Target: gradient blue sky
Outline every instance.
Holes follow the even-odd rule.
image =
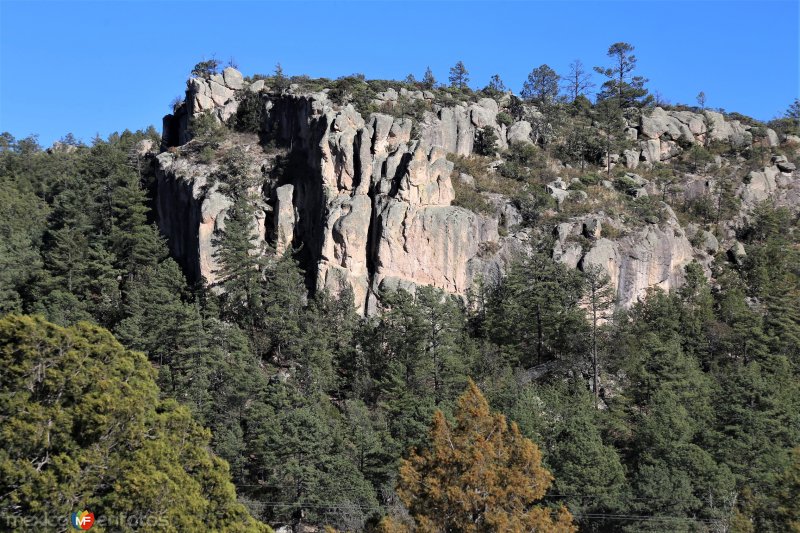
[[[420,77],[429,64],[438,79],[445,80],[450,65],[462,59],[470,71],[472,87],[483,87],[493,73],[499,73],[508,86],[517,92],[529,71],[543,62],[564,73],[573,59],[579,58],[588,66],[608,64],[604,53],[612,42],[625,41],[635,44],[640,73],[650,79],[648,86],[672,102],[694,103],[697,92],[705,91],[708,105],[766,120],[781,114],[798,95],[799,1],[769,0],[742,2],[645,1],[415,2],[140,2],[136,1],[54,2],[0,0],[0,129],[21,137],[37,132],[45,147],[70,131],[87,142],[99,134],[154,125],[159,129],[170,100],[182,93],[189,70],[201,58],[235,59],[245,75],[271,72],[280,60],[287,74],[335,77],[360,71],[370,78],[403,78],[410,72]]]

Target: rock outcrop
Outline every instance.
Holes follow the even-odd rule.
[[[452,293],[464,294],[487,263],[479,257],[484,243],[499,241],[497,221],[451,205],[454,195],[450,176],[454,165],[446,159],[447,149],[470,154],[474,129],[493,122],[498,109],[487,102],[431,117],[420,140],[411,140],[411,120],[373,113],[366,120],[349,105],[337,109],[322,93],[310,95],[263,96],[266,115],[264,128],[276,142],[290,151],[289,158],[302,160],[301,168],[264,185],[265,200],[264,221],[258,222],[265,239],[280,253],[291,247],[303,250],[306,270],[312,271],[316,287],[335,293],[351,289],[358,309],[373,308],[378,291],[400,287],[412,290],[419,284],[435,286]],[[212,236],[220,227],[230,203],[215,186],[205,187],[214,168],[195,164],[165,152],[158,157],[159,215],[162,231],[169,236],[171,250],[192,275],[216,281]],[[210,111],[223,120],[235,99],[227,91],[238,77],[229,73],[206,80],[191,80],[187,94],[186,115]],[[264,159],[257,163],[267,169],[275,162]],[[180,129],[172,138],[183,139],[189,136]]]
[[[617,304],[628,307],[642,298],[648,288],[656,286],[668,291],[683,284],[685,266],[694,258],[695,253],[690,242],[671,209],[664,204],[666,220],[659,224],[650,224],[614,240],[602,236],[602,226],[620,227],[617,221],[596,216],[591,216],[581,220],[559,224],[556,229],[556,242],[554,248],[554,258],[570,267],[577,267],[584,271],[589,265],[597,265],[606,272],[617,291]],[[577,237],[582,236],[592,241],[587,250]]]
[[[510,199],[497,194],[483,195],[496,212],[489,216],[451,205],[455,197],[448,154],[470,155],[477,132],[487,126],[496,130],[499,149],[514,143],[535,143],[532,124],[522,119],[506,126],[498,123],[498,101],[487,97],[472,103],[440,106],[431,92],[386,89],[372,103],[387,111],[403,99],[423,101],[428,108],[418,124],[382,112],[361,116],[351,105],[335,105],[325,92],[302,94],[295,90],[271,93],[262,80],[250,83],[230,67],[223,74],[189,80],[185,103],[164,119],[163,149],[189,143],[188,123],[197,113],[210,113],[222,122],[234,115],[243,90],[257,94],[264,109],[260,133],[278,149],[266,152],[254,141],[237,140],[251,155],[254,172],[263,176],[262,184],[252,191],[264,199],[257,212],[254,239],[265,241],[279,253],[293,250],[309,276],[309,285],[335,294],[351,290],[358,309],[367,314],[375,311],[381,291],[402,288],[413,292],[418,285],[431,285],[464,296],[479,278],[490,283],[499,279],[512,256],[534,249],[533,231],[516,228],[523,218]],[[646,217],[643,225],[631,226],[600,213],[576,217],[557,225],[553,257],[572,268],[603,267],[615,285],[618,305],[631,306],[651,287],[674,288],[682,284],[685,265],[697,258],[706,269],[716,252],[730,248],[736,232],[729,228],[716,235],[694,226],[688,236],[666,203],[661,222]],[[214,237],[222,228],[231,202],[212,179],[216,164],[200,164],[172,149],[157,156],[159,225],[169,239],[170,251],[194,279],[204,278],[212,285],[217,282]],[[632,169],[671,159],[692,144],[722,141],[738,147],[754,142],[750,127],[713,112],[666,111],[658,107],[627,126],[624,133],[639,146],[610,156],[610,162]],[[783,156],[776,156],[770,165],[751,173],[737,191],[747,209],[770,196],[785,204],[800,204],[800,180],[795,179],[794,165]],[[558,177],[545,188],[559,202],[587,201],[587,193]],[[689,176],[683,193],[688,200],[715,192],[714,180]],[[625,176],[635,186],[627,193],[637,197],[660,195],[654,184],[629,171]],[[772,145],[778,138],[770,129],[761,141]],[[476,179],[462,173],[462,186],[473,187]]]
[[[638,126],[629,137],[638,141],[639,150],[626,150],[625,155],[627,168],[636,168],[639,160],[649,165],[671,159],[682,152],[684,148],[696,144],[705,145],[711,142],[725,143],[734,148],[743,148],[753,143],[751,127],[736,120],[726,121],[721,113],[707,110],[702,113],[696,113],[689,111],[668,111],[656,106],[650,113],[641,115]],[[777,146],[778,142],[777,134],[767,127],[765,134],[768,146]]]

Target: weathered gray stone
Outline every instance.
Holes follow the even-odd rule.
[[[507,140],[509,145],[516,143],[521,143],[534,144],[531,138],[532,128],[530,123],[526,121],[520,121],[512,124],[507,131]]]
[[[597,239],[601,237],[602,229],[601,220],[597,218],[591,218],[583,222],[582,232],[585,237],[592,239]]]
[[[242,89],[243,85],[243,76],[239,71],[232,67],[228,67],[223,70],[224,85],[230,89],[237,90]]]
[[[464,173],[460,173],[458,177],[459,181],[464,184],[470,186],[474,186],[475,182],[474,177],[468,174]]]
[[[625,159],[625,164],[627,168],[632,169],[636,169],[639,164],[641,152],[640,150],[635,150],[629,149],[622,152]]]
[[[727,255],[730,261],[738,265],[741,265],[746,257],[746,252],[744,246],[741,242],[737,241],[727,250]]]
[[[261,79],[253,82],[248,86],[248,90],[252,92],[260,92],[260,91],[265,89],[266,85],[266,84],[265,80]]]
[[[744,185],[741,196],[744,203],[752,206],[766,199],[776,190],[777,186],[775,179],[779,172],[776,166],[764,167],[763,171],[753,171],[749,173],[748,178],[749,182]]]
[[[796,165],[788,160],[785,155],[778,155],[772,157],[772,161],[778,169],[782,172],[792,172],[796,169]]]
[[[276,189],[276,193],[277,199],[274,213],[276,233],[275,249],[278,254],[283,254],[286,250],[290,248],[294,235],[295,216],[293,196],[295,187],[291,184],[286,184]]]
[[[770,147],[777,147],[780,143],[777,133],[771,128],[766,128],[766,136],[767,142]]]
[[[712,233],[707,231],[703,231],[702,236],[701,247],[704,252],[710,255],[713,255],[717,253],[719,249],[719,243],[716,237]]]

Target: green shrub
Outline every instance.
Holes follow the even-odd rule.
[[[476,213],[484,214],[488,214],[492,212],[492,205],[485,199],[483,195],[472,186],[455,177],[452,181],[455,194],[453,205],[462,207]]]
[[[620,237],[622,232],[617,228],[608,224],[604,223],[601,227],[601,237],[606,238],[612,240],[616,239]]]
[[[214,149],[210,146],[206,145],[200,151],[198,156],[198,160],[202,163],[206,164],[210,164],[214,159],[215,153]]]
[[[504,111],[501,112],[497,114],[497,122],[502,125],[509,126],[513,123],[513,117],[508,113]]]
[[[477,156],[463,156],[455,154],[449,154],[448,159],[454,163],[454,175],[458,176],[458,173],[463,173],[471,175],[475,177],[486,175],[489,172],[488,167],[489,160],[483,157]]]
[[[613,182],[615,189],[626,194],[635,194],[635,191],[639,189],[639,185],[632,179],[625,175],[615,178],[614,182]]]
[[[554,208],[556,204],[554,199],[541,187],[529,187],[522,192],[512,197],[512,201],[519,211],[522,218],[522,224],[526,226],[532,226],[538,221],[545,210]]]
[[[196,64],[191,72],[192,76],[205,78],[206,79],[210,78],[210,75],[217,74],[220,63],[217,59],[211,59],[210,60],[202,61]]]
[[[262,124],[265,112],[265,105],[260,94],[249,91],[241,91],[239,95],[239,105],[236,113],[231,121],[234,129],[241,132],[259,133]]]
[[[591,186],[597,185],[601,183],[603,179],[602,177],[595,173],[591,173],[583,175],[579,178],[584,185]]]
[[[496,144],[498,139],[494,129],[490,126],[486,126],[477,131],[474,148],[477,154],[487,156],[494,156],[496,152]]]
[[[584,182],[580,181],[576,181],[570,183],[568,188],[571,190],[582,191],[587,191],[588,187],[587,186]]]
[[[227,130],[211,112],[205,112],[190,119],[188,131],[192,139],[203,145],[207,145],[216,148],[225,138],[227,134]]]
[[[650,223],[654,224],[663,222],[665,219],[665,211],[662,203],[658,198],[650,196],[637,198],[632,200],[630,206],[632,212],[640,222]]]
[[[498,167],[497,171],[504,177],[524,182],[531,181],[540,176],[541,172],[546,168],[546,158],[539,148],[527,143],[513,143],[504,154],[504,162]]]

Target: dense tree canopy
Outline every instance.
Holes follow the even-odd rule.
[[[206,529],[232,531],[267,531],[268,527],[257,524],[237,501],[226,463],[207,450],[211,434],[192,419],[190,411],[173,400],[159,398],[154,371],[143,354],[125,350],[107,331],[84,322],[66,329],[37,318],[10,315],[0,320],[0,361],[3,371],[0,381],[0,416],[4,428],[0,435],[0,491],[3,495],[0,516],[5,528],[18,529],[22,518],[39,516],[66,517],[77,509],[89,509],[99,518],[129,517],[144,525],[150,523],[164,530],[177,531]]]
[[[463,62],[452,71],[452,87],[437,86],[431,70],[406,90],[429,89],[438,103],[497,99],[499,127],[476,128],[475,156],[450,158],[474,181],[474,204],[491,211],[486,191],[508,198],[497,232],[515,238],[524,227],[532,252],[509,258],[502,277],[488,276],[464,297],[421,286],[375,293],[376,314],[364,318],[355,312],[352,293],[315,290],[307,249],[279,252],[256,236],[256,219],[266,211],[263,169],[231,140],[259,134],[264,103],[255,92],[240,100],[242,112],[224,126],[211,114],[195,116],[189,125],[199,161],[214,163],[210,181],[232,201],[212,237],[216,255],[215,286],[186,278],[156,227],[153,154],[141,146],[161,144],[156,131],[124,132],[85,145],[66,136],[60,148],[43,150],[35,139],[0,135],[0,309],[2,369],[0,399],[0,513],[8,530],[14,517],[45,511],[63,516],[84,505],[98,515],[151,510],[181,530],[258,530],[258,523],[336,528],[342,531],[407,530],[414,518],[418,530],[513,530],[535,524],[590,531],[797,531],[798,447],[800,440],[800,227],[793,211],[764,202],[730,225],[726,222],[743,208],[737,196],[742,175],[722,172],[718,161],[734,153],[737,165],[763,165],[756,148],[734,152],[709,141],[646,171],[654,187],[646,198],[627,198],[632,182],[612,156],[632,147],[625,130],[649,99],[631,45],[615,43],[597,103],[584,96],[591,84],[577,61],[565,80],[570,102],[557,99],[559,77],[545,64],[531,74],[529,102],[508,94],[498,77],[479,93],[471,93]],[[720,235],[733,228],[746,253],[685,267],[683,287],[668,293],[653,289],[630,309],[613,309],[610,282],[599,268],[568,268],[552,257],[553,226],[585,213],[586,203],[554,201],[544,187],[554,179],[554,158],[575,192],[592,191],[608,216],[656,225],[664,200],[705,233]],[[295,83],[329,87],[331,100],[375,110],[374,96],[389,85],[354,74],[331,82],[284,76],[281,67],[267,81],[280,92]],[[700,197],[680,205],[682,172],[699,173],[715,183]],[[506,144],[497,136],[521,119],[530,122],[530,142]],[[569,244],[585,252],[595,238],[618,238],[620,230],[604,223],[599,235],[570,235]],[[417,116],[433,108],[427,99],[415,108],[398,96],[396,107],[380,111]],[[796,131],[795,107],[771,125],[782,135]],[[210,76],[218,66],[207,63],[196,74]]]

